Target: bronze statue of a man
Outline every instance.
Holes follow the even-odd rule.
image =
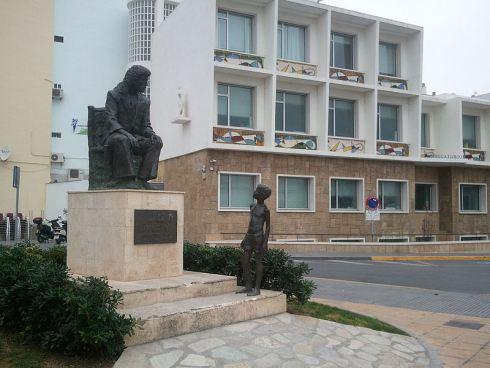
[[[263,265],[262,260],[264,255],[268,248],[268,242],[270,231],[270,212],[264,202],[271,194],[271,189],[265,185],[259,184],[252,195],[256,200],[255,204],[251,206],[250,213],[250,219],[247,233],[242,241],[241,246],[244,252],[241,261],[245,283],[245,287],[237,293],[245,293],[249,296],[259,295],[263,274]],[[255,287],[252,287],[252,283],[250,263],[252,252],[255,253],[256,268]]]
[[[123,81],[107,94],[106,107],[106,122],[103,134],[105,160],[109,167],[110,173],[111,187],[129,189],[153,189],[147,182],[157,177],[157,172],[160,153],[163,146],[161,138],[155,134],[150,123],[150,101],[143,93],[146,88],[151,72],[146,68],[139,65],[134,65],[126,73]],[[141,162],[138,169],[134,158],[139,156]]]

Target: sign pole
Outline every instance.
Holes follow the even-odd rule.
[[[13,169],[13,187],[16,188],[16,201],[15,214],[15,218],[19,217],[18,216],[19,204],[19,197],[20,177],[20,167],[16,166],[14,166]]]

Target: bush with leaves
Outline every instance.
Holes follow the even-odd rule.
[[[289,300],[296,300],[302,304],[308,301],[316,287],[312,281],[304,279],[310,271],[309,266],[305,263],[294,263],[285,251],[276,249],[271,249],[266,252],[263,261],[265,270],[261,288],[280,291],[284,292]],[[241,262],[242,250],[238,248],[226,247],[217,247],[215,248],[204,245],[196,245],[189,243],[184,243],[184,269],[190,271],[220,274],[234,276],[238,278],[239,284],[243,285]],[[255,260],[252,256],[252,273],[254,273],[255,267]]]
[[[105,279],[92,277],[75,279],[70,277],[62,256],[63,252],[61,248],[48,252],[31,245],[9,247],[0,247],[0,327],[10,331],[20,333],[27,341],[38,344],[47,349],[70,354],[98,354],[110,357],[116,357],[124,350],[124,336],[132,333],[136,322],[132,317],[117,314],[116,306],[122,301],[122,293],[111,289]]]

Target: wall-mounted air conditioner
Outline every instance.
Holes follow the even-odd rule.
[[[63,97],[63,89],[59,88],[52,88],[52,99],[57,100],[61,100]]]
[[[64,161],[64,155],[61,153],[51,153],[51,162],[54,163],[63,163]]]
[[[69,169],[68,172],[68,181],[73,181],[80,180],[81,178],[81,170],[77,169]]]

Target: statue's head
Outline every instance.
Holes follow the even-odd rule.
[[[126,73],[123,81],[128,87],[130,91],[137,92],[144,92],[148,84],[148,80],[151,74],[150,70],[140,65],[134,65],[128,69]]]
[[[264,201],[271,196],[272,190],[267,186],[263,184],[258,184],[253,194],[253,196],[255,199]]]

